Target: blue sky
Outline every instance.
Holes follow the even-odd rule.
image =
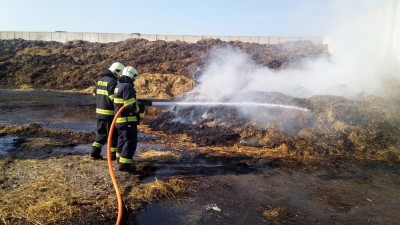
[[[386,1],[384,0],[196,0],[122,0],[118,1],[104,0],[70,0],[66,1],[48,0],[0,0],[0,31],[55,31],[88,32],[132,33],[155,34],[217,35],[250,36],[323,36],[327,34],[330,26],[338,16],[339,13],[357,11],[373,6],[375,2]]]

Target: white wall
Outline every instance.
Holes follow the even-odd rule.
[[[6,40],[13,39],[35,40],[64,42],[76,40],[82,40],[92,42],[108,43],[109,42],[118,42],[133,38],[140,38],[152,41],[162,40],[167,41],[176,41],[178,40],[193,43],[203,39],[213,38],[214,39],[219,39],[223,41],[238,41],[251,43],[268,44],[276,44],[290,41],[305,40],[309,40],[316,44],[323,44],[323,37],[285,37],[251,36],[207,36],[185,35],[172,35],[150,34],[144,34],[134,33],[130,34],[118,33],[100,33],[78,32],[65,32],[61,31],[53,32],[39,32],[7,31],[0,31],[0,39]]]

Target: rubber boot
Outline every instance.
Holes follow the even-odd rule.
[[[92,151],[90,155],[92,159],[96,160],[103,159],[103,156],[101,156],[101,148],[96,147],[92,147]]]
[[[119,171],[128,172],[132,173],[135,172],[135,167],[133,163],[119,163],[118,166]]]
[[[116,152],[111,152],[111,160],[114,161],[117,159],[116,154]]]

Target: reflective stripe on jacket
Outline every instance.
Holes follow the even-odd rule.
[[[117,118],[116,122],[117,124],[133,122],[137,122],[138,118],[139,106],[137,105],[136,94],[133,84],[127,83],[119,83],[115,89],[114,98],[114,113],[116,113],[122,106],[126,107],[124,111],[120,114],[119,118]]]
[[[113,119],[114,115],[114,106],[113,102],[114,94],[114,90],[117,85],[117,78],[111,71],[107,69],[104,73],[104,76],[100,78],[97,82],[96,87],[93,92],[93,95],[97,96],[96,97],[96,117],[102,119]]]

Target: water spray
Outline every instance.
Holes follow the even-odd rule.
[[[287,105],[278,104],[266,103],[244,102],[181,102],[173,101],[169,102],[153,101],[152,104],[154,106],[204,106],[215,107],[219,106],[230,107],[250,107],[271,108],[275,108],[291,110],[298,110],[303,111],[308,113],[309,109],[303,108],[297,106]]]

